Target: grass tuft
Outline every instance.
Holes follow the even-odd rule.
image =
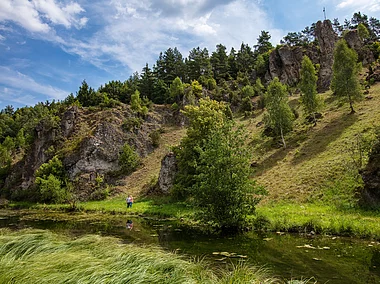
[[[45,231],[31,230],[26,230],[14,233],[2,228],[0,232],[0,283],[96,283],[206,283],[280,283],[279,281],[269,276],[266,270],[253,268],[245,265],[236,265],[229,269],[214,271],[207,269],[205,263],[185,260],[177,255],[165,252],[157,248],[151,247],[139,248],[132,244],[120,244],[118,239],[93,235],[82,237],[74,240]]]

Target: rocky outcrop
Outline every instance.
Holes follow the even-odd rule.
[[[61,123],[62,135],[65,137],[67,137],[71,135],[71,134],[74,130],[75,122],[76,122],[79,110],[80,109],[76,106],[70,106],[64,113],[62,117]]]
[[[328,90],[331,82],[332,74],[333,56],[335,44],[338,38],[332,27],[331,23],[328,19],[323,22],[320,21],[316,24],[315,35],[320,47],[313,45],[306,47],[297,46],[293,47],[287,46],[283,46],[275,50],[270,54],[269,61],[269,68],[265,77],[268,82],[275,77],[279,78],[281,82],[295,87],[299,80],[303,55],[307,55],[314,64],[319,64],[320,68],[318,76],[317,88],[320,92]]]
[[[376,60],[371,50],[367,47],[365,45],[362,39],[360,39],[359,35],[357,30],[349,30],[351,31],[347,31],[344,35],[344,38],[346,41],[349,47],[356,51],[358,55],[358,60],[363,63],[364,66],[367,66]]]
[[[335,43],[337,42],[338,38],[337,34],[333,30],[331,22],[328,20],[322,21],[324,22],[318,21],[315,30],[315,36],[318,41],[320,49],[320,55],[319,59],[320,69],[318,76],[317,88],[320,93],[329,89],[332,77],[332,68],[334,59],[334,55]]]
[[[177,164],[177,160],[174,153],[170,152],[162,159],[161,163],[161,167],[159,176],[158,183],[159,190],[163,193],[168,193],[171,187],[173,186],[175,177],[177,173],[178,169]]]
[[[141,158],[155,150],[150,134],[160,129],[162,125],[172,120],[172,111],[164,106],[155,106],[144,119],[136,117],[131,111],[129,106],[124,105],[117,108],[99,111],[91,111],[75,107],[70,107],[60,115],[61,119],[59,123],[52,121],[41,121],[35,130],[35,139],[29,150],[21,161],[14,165],[3,186],[12,190],[15,196],[21,192],[32,187],[34,183],[36,170],[44,163],[50,160],[54,155],[58,155],[62,161],[66,172],[70,180],[74,182],[77,194],[81,200],[85,200],[91,192],[96,186],[96,177],[101,176],[106,182],[117,181],[114,174],[120,171],[119,158],[119,153],[126,142],[134,148]],[[127,121],[137,124],[130,129],[126,129],[125,125]],[[87,191],[89,194],[81,194]]]
[[[318,50],[316,46],[312,46],[307,49],[299,46],[282,46],[271,53],[269,60],[269,68],[266,74],[266,81],[269,81],[278,76],[281,82],[291,86],[295,86],[298,82],[300,77],[300,71],[301,69],[303,56],[306,55],[314,62],[318,62]]]
[[[28,189],[34,182],[34,173],[41,165],[53,157],[53,152],[54,146],[62,137],[59,126],[49,119],[44,119],[39,123],[35,129],[35,142],[31,146],[26,156],[15,165],[5,181],[4,188],[12,188],[14,184],[18,182],[20,190]]]
[[[366,81],[369,82],[373,81],[373,83],[376,82],[380,82],[380,65],[379,63],[372,67],[370,65],[368,76],[366,77]]]
[[[365,169],[361,173],[364,183],[364,188],[361,194],[361,200],[364,205],[369,206],[375,207],[380,205],[380,143],[377,143],[373,148],[370,155],[368,163]]]

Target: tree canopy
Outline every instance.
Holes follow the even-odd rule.
[[[360,88],[358,76],[358,67],[357,60],[358,58],[356,52],[352,49],[349,48],[345,40],[341,38],[336,44],[334,54],[333,73],[333,77],[331,83],[331,88],[336,96],[344,100],[349,102],[351,111],[351,113],[354,113],[353,102],[361,98]]]

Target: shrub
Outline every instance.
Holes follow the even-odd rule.
[[[134,150],[128,143],[125,143],[120,154],[119,155],[119,164],[121,168],[122,173],[126,174],[130,174],[131,173],[137,168],[140,163],[140,160],[139,156]]]
[[[55,156],[46,163],[42,164],[36,172],[36,177],[35,184],[39,193],[40,193],[41,201],[46,202],[60,203],[65,202],[69,194],[65,186],[66,182],[66,174],[63,166],[61,160],[59,160],[57,156]]]
[[[160,144],[161,138],[160,130],[156,130],[152,132],[149,135],[150,138],[152,142],[153,147],[157,148]]]
[[[128,131],[130,131],[135,130],[140,128],[143,122],[144,121],[140,118],[136,117],[130,117],[126,119],[125,119],[122,125],[123,130]]]
[[[68,194],[66,190],[62,185],[62,184],[61,180],[52,174],[49,174],[49,175],[46,180],[40,177],[37,177],[35,182],[37,185],[39,189],[41,196],[41,201],[48,202],[58,203],[62,203],[66,201]]]

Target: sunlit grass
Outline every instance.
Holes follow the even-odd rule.
[[[302,232],[309,233],[313,231],[317,234],[327,234],[353,236],[363,238],[367,238],[380,239],[380,212],[366,211],[358,209],[344,210],[339,210],[334,207],[321,204],[276,204],[272,206],[268,205],[257,208],[257,220],[263,229],[274,231],[281,231]]]
[[[45,231],[20,231],[15,233],[2,229],[0,233],[0,283],[34,283],[110,283],[114,284],[121,283],[236,283],[282,283],[269,276],[265,270],[239,265],[215,271],[207,268],[207,264],[200,261],[189,261],[177,255],[152,247],[139,248],[134,245],[121,244],[118,239],[93,235],[82,237],[74,240]]]

